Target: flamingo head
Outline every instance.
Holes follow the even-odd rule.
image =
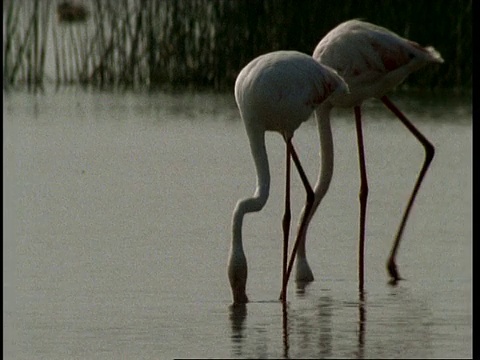
[[[245,256],[243,251],[231,251],[228,267],[228,277],[230,282],[234,303],[235,304],[240,304],[248,302],[248,298],[245,291],[246,287],[247,277],[247,264]]]

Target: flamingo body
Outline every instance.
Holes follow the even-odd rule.
[[[335,89],[340,85],[344,86],[344,82],[332,71],[312,60],[310,56],[294,51],[278,51],[259,56],[244,67],[237,77],[235,88],[235,97],[247,129],[255,127],[257,132],[266,131],[277,131],[284,135],[293,136],[294,131],[304,122],[309,119],[314,109],[328,97],[332,94]]]
[[[244,215],[251,212],[261,211],[269,197],[270,175],[264,136],[266,131],[273,131],[281,133],[287,143],[287,151],[293,151],[290,141],[296,129],[311,116],[314,110],[328,99],[332,99],[348,91],[348,87],[340,76],[333,70],[320,64],[310,56],[294,51],[278,51],[259,56],[246,65],[238,75],[235,85],[235,98],[246,129],[257,174],[257,184],[255,194],[251,197],[238,201],[232,216],[232,240],[228,264],[228,275],[235,304],[249,302],[245,290],[247,278],[247,264],[242,241],[242,226]],[[322,152],[326,160],[333,158],[329,118],[322,122],[319,121],[319,129],[326,128],[320,133],[326,138],[322,143]],[[331,177],[331,169],[327,168],[324,183],[326,190]]]
[[[428,64],[437,63],[444,63],[440,53],[431,46],[423,47],[413,41],[403,38],[387,29],[370,23],[357,20],[349,20],[339,25],[328,33],[318,44],[313,53],[313,58],[322,64],[333,68],[347,82],[350,92],[331,99],[330,103],[336,107],[353,107],[355,113],[361,182],[359,198],[361,207],[360,216],[359,286],[362,292],[364,279],[363,270],[363,257],[365,226],[366,209],[368,190],[361,120],[361,105],[364,100],[371,98],[379,98],[400,120],[425,148],[425,160],[403,216],[387,265],[393,283],[400,279],[395,262],[395,255],[409,214],[418,190],[434,154],[434,147],[394,105],[385,95],[389,91],[399,84],[411,73]],[[316,201],[311,211],[307,214],[302,210],[308,224],[298,232],[299,244],[297,258],[296,281],[313,281],[313,276],[306,259],[305,244],[307,227],[320,201]],[[330,109],[326,109],[325,117]]]
[[[351,92],[338,99],[334,106],[347,107],[352,107],[369,98],[379,98],[399,84],[411,73],[430,63],[444,63],[441,55],[432,47],[423,47],[413,41],[403,38],[387,29],[373,24],[357,20],[349,20],[339,25],[328,33],[318,44],[313,53],[313,57],[322,64],[334,68],[347,83]]]

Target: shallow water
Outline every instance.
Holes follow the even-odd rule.
[[[359,299],[357,279],[358,175],[355,129],[351,112],[335,110],[333,124],[336,163],[331,186],[309,229],[307,247],[309,261],[317,281],[298,289],[293,281],[289,284],[287,309],[278,302],[281,279],[284,149],[280,135],[267,135],[272,177],[271,197],[262,212],[245,217],[244,244],[249,266],[247,293],[252,301],[244,307],[232,307],[226,268],[229,247],[231,213],[237,200],[254,193],[255,175],[245,133],[232,97],[208,94],[113,94],[70,90],[38,96],[14,93],[4,94],[4,357],[8,359],[162,359],[195,357],[212,358],[323,358],[472,357],[472,135],[470,98],[453,98],[447,93],[425,96],[392,95],[392,99],[436,146],[436,154],[411,214],[398,255],[399,272],[406,280],[393,287],[388,284],[385,262],[402,213],[424,157],[421,145],[375,100],[364,105],[364,130],[370,193],[368,202],[365,299]],[[318,167],[318,143],[315,121],[308,121],[298,130],[294,140],[310,180],[315,180]],[[293,175],[292,214],[299,214],[305,197],[299,178]]]

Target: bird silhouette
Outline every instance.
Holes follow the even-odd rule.
[[[260,211],[266,203],[269,196],[270,182],[269,164],[265,142],[265,131],[275,131],[282,135],[286,145],[285,211],[282,223],[284,238],[281,300],[286,301],[288,241],[290,222],[290,160],[292,158],[307,192],[306,211],[327,192],[333,169],[333,143],[328,111],[323,110],[325,114],[316,113],[320,138],[322,168],[319,182],[313,191],[306,177],[292,143],[294,132],[302,123],[306,121],[319,106],[345,94],[349,90],[342,78],[333,70],[321,64],[308,55],[294,51],[278,51],[262,55],[254,59],[241,70],[235,82],[235,97],[248,137],[257,175],[256,190],[253,196],[237,202],[232,219],[232,237],[228,265],[228,276],[232,291],[234,303],[245,303],[249,301],[246,294],[247,264],[242,241],[242,226],[244,214]],[[298,246],[298,240],[292,250],[292,260]],[[328,104],[321,109],[330,109]]]

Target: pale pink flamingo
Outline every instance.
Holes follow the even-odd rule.
[[[317,111],[321,103],[325,104],[346,93],[348,88],[343,79],[332,70],[314,60],[311,56],[293,51],[278,51],[259,56],[246,65],[238,75],[235,85],[235,97],[248,137],[257,175],[256,191],[252,197],[238,201],[234,210],[232,220],[232,239],[228,264],[228,276],[231,286],[234,303],[245,303],[249,301],[246,294],[247,264],[242,241],[242,223],[245,214],[260,211],[264,206],[269,196],[270,180],[269,164],[265,143],[265,131],[276,131],[282,135],[286,144],[286,175],[285,210],[283,219],[284,247],[283,251],[282,284],[281,298],[285,303],[287,282],[286,272],[289,230],[290,224],[290,158],[292,158],[307,192],[306,209],[310,208],[316,199],[326,193],[331,179],[333,167],[333,145],[329,117]],[[296,129],[311,116],[316,109],[321,150],[322,168],[319,176],[320,186],[314,193],[306,178],[292,143],[292,138]],[[329,109],[329,105],[324,105],[321,109]]]
[[[444,63],[441,55],[432,47],[422,47],[417,43],[401,37],[385,28],[357,20],[350,20],[339,25],[328,33],[319,43],[313,53],[313,58],[322,64],[333,68],[348,84],[350,92],[332,99],[330,103],[337,107],[354,107],[357,135],[361,183],[359,195],[360,205],[359,264],[359,288],[363,291],[364,281],[364,251],[366,210],[368,190],[361,120],[361,105],[364,100],[371,98],[378,98],[392,111],[423,146],[425,150],[425,159],[405,210],[387,262],[387,268],[394,284],[401,279],[397,269],[395,258],[406,222],[420,186],[434,155],[434,147],[384,94],[400,83],[411,73],[430,63]],[[306,258],[305,245],[307,227],[322,198],[316,196],[311,210],[306,207],[302,210],[301,225],[296,236],[299,242],[296,265],[296,281],[313,281],[313,275]],[[292,254],[287,271],[287,282],[295,258]]]

